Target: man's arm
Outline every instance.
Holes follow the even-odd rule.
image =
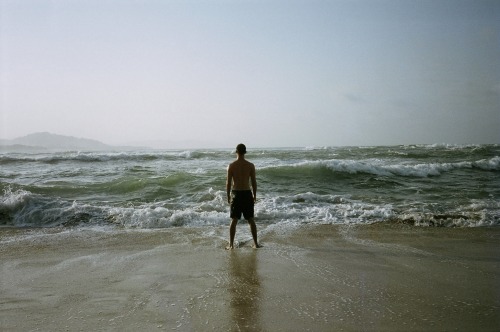
[[[232,181],[232,172],[231,165],[229,165],[227,169],[227,173],[226,186],[227,200],[229,204],[231,202],[231,198],[230,194]]]
[[[257,186],[256,175],[255,166],[252,164],[250,175],[252,187],[254,202],[255,204],[256,200]]]

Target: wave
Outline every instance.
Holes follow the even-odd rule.
[[[36,194],[23,190],[11,191],[10,189],[6,189],[0,201],[0,225],[20,227],[45,227],[66,226],[83,222],[88,222],[92,220],[93,216],[99,215],[95,208],[80,208],[76,203],[72,204],[65,201]]]
[[[500,225],[500,201],[492,200],[486,200],[482,201],[476,200],[467,205],[451,208],[447,211],[434,211],[419,207],[411,207],[403,210],[388,221],[391,222],[408,224],[416,226],[437,227],[466,227],[489,226],[496,226]]]
[[[224,192],[210,189],[189,202],[168,200],[143,204],[135,203],[112,204],[108,202],[97,202],[89,203],[63,200],[32,193],[28,191],[6,189],[0,199],[0,225],[18,227],[74,227],[112,225],[118,227],[148,229],[153,228],[218,226],[227,225],[229,218],[228,208]],[[391,223],[395,222],[421,226],[460,227],[495,226],[500,225],[500,202],[492,200],[473,201],[468,205],[436,209],[436,204],[413,206],[396,206],[392,204],[376,204],[355,199],[346,195],[323,195],[307,192],[298,194],[264,197],[260,199],[256,205],[256,218],[259,223],[270,225],[279,224],[367,224],[384,222]]]
[[[0,225],[19,227],[46,227],[112,224],[125,227],[153,228],[164,227],[204,225],[208,223],[218,223],[227,222],[226,205],[222,197],[224,192],[211,189],[199,198],[197,203],[182,203],[166,201],[134,205],[133,203],[112,205],[108,202],[95,203],[86,203],[75,201],[67,201],[60,199],[32,193],[25,190],[19,190],[13,191],[7,187],[0,199]]]
[[[400,163],[390,164],[385,160],[376,159],[364,160],[341,160],[337,159],[312,161],[303,161],[291,164],[272,165],[262,167],[260,170],[274,172],[272,171],[285,172],[289,171],[297,172],[297,170],[305,172],[310,170],[319,169],[328,170],[336,173],[357,174],[362,173],[381,176],[423,177],[437,176],[450,171],[460,169],[477,169],[487,171],[500,171],[500,157],[497,156],[490,159],[485,159],[472,162],[466,161],[451,163],[430,163],[408,164]]]
[[[500,150],[496,146],[439,147],[368,147],[301,149],[265,149],[250,151],[249,159],[256,164],[260,200],[255,208],[259,222],[271,225],[278,223],[295,223],[358,224],[378,222],[400,222],[421,226],[473,226],[498,224],[499,209],[494,201],[500,193],[495,185],[500,175]],[[104,225],[145,228],[227,224],[228,208],[224,192],[225,186],[225,167],[234,157],[229,150],[181,150],[175,151],[81,152],[42,154],[0,154],[0,194],[0,225],[19,227],[59,227],[89,225]],[[474,198],[486,205],[482,208],[467,206]]]
[[[0,155],[0,165],[21,162],[36,162],[48,164],[54,164],[73,161],[85,163],[120,161],[132,161],[139,162],[143,161],[191,159],[227,158],[230,153],[221,151],[207,151],[186,150],[182,151],[145,151],[123,152],[71,152],[44,154],[22,154],[16,153]]]

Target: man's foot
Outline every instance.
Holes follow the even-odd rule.
[[[254,249],[260,248],[262,247],[258,244],[253,244],[252,247]]]
[[[234,249],[234,247],[230,245],[226,246],[228,247],[225,247],[226,250],[230,250]]]

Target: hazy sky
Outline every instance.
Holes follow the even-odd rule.
[[[146,140],[197,141],[200,146],[227,147],[244,141],[249,147],[406,144],[419,143],[500,143],[500,1],[420,0],[283,1],[265,0],[244,1],[232,0],[179,1],[65,0],[0,0],[0,138],[13,138],[40,131],[97,139],[109,144],[121,144]]]

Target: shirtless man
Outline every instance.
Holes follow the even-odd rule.
[[[246,148],[244,144],[238,144],[236,148],[237,159],[228,166],[227,173],[226,189],[228,202],[231,206],[230,211],[231,222],[230,227],[230,241],[229,246],[225,249],[233,249],[234,238],[236,231],[236,225],[242,214],[249,224],[254,243],[252,248],[259,248],[257,240],[257,231],[254,219],[254,206],[256,199],[257,185],[256,181],[255,168],[254,164],[246,160],[244,156],[246,152]]]

